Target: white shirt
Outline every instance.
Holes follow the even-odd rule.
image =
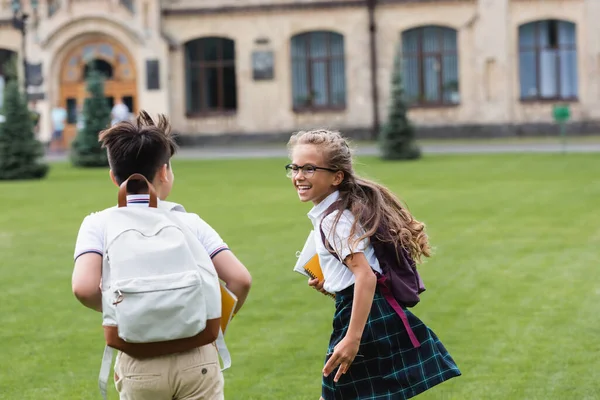
[[[362,240],[352,249],[351,245],[365,231],[359,226],[354,236],[350,237],[351,228],[355,220],[350,210],[344,210],[336,226],[335,231],[332,231],[333,224],[340,211],[335,211],[324,217],[325,212],[339,197],[338,190],[327,197],[320,203],[312,208],[308,215],[313,225],[315,233],[316,248],[324,278],[324,289],[331,293],[339,292],[355,283],[355,276],[344,264],[336,259],[327,249],[321,238],[320,229],[321,222],[323,219],[322,228],[327,240],[342,260],[352,253],[363,253],[372,269],[381,273],[381,269],[373,248],[368,237]]]
[[[53,126],[54,131],[60,131],[64,130],[67,116],[67,112],[64,108],[60,107],[57,107],[51,110],[51,118]]]
[[[76,243],[74,255],[75,260],[83,254],[92,252],[103,255],[105,249],[104,236],[107,212],[105,212],[111,208],[101,211],[92,213],[84,218],[79,230]],[[215,256],[223,250],[228,250],[228,246],[211,226],[194,213],[187,213],[182,205],[176,205],[172,212],[181,212],[179,218],[184,221],[197,236],[211,258]],[[149,195],[127,195],[128,206],[137,206],[148,207]],[[159,200],[158,207],[166,207],[175,203],[163,202]]]
[[[113,117],[111,123],[113,125],[120,122],[128,120],[130,112],[128,108],[125,104],[121,103],[114,105],[111,111]]]

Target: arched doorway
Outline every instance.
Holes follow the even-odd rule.
[[[81,43],[68,53],[64,59],[60,74],[60,93],[59,104],[67,110],[67,123],[63,137],[64,145],[69,146],[77,131],[78,114],[83,111],[83,107],[85,100],[88,96],[85,79],[92,61],[96,67],[106,78],[104,90],[110,109],[118,99],[122,99],[132,113],[137,113],[137,95],[136,72],[133,60],[128,51],[119,43],[106,37],[99,37],[90,39]]]

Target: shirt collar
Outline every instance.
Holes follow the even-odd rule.
[[[308,216],[312,221],[317,221],[321,216],[333,203],[339,199],[339,191],[335,191],[328,196],[322,201],[316,205],[309,211]]]
[[[127,195],[127,202],[128,204],[141,203],[149,203],[149,197],[151,197],[147,194],[136,194],[134,195]]]
[[[136,194],[132,195],[127,195],[127,205],[148,205],[150,196],[147,194]],[[158,204],[160,204],[161,200],[159,198],[158,200]]]

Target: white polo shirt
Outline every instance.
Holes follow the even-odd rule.
[[[104,238],[107,211],[118,206],[115,206],[105,210],[93,213],[85,217],[80,227],[76,243],[74,255],[75,260],[83,254],[92,252],[103,256],[105,247]],[[158,207],[172,209],[173,212],[181,212],[180,219],[184,221],[197,236],[199,240],[210,256],[212,258],[222,251],[228,250],[228,246],[211,226],[194,213],[187,213],[182,205],[158,200]],[[149,195],[128,195],[127,200],[128,206],[135,206],[148,207]]]
[[[328,251],[323,242],[320,233],[320,226],[323,219],[322,229],[327,240],[342,260],[352,253],[363,253],[372,269],[381,273],[381,269],[373,248],[368,237],[362,240],[351,250],[351,243],[361,236],[364,230],[359,226],[354,237],[350,237],[351,228],[355,219],[350,210],[345,210],[332,233],[333,222],[340,211],[335,211],[324,217],[325,212],[339,197],[339,192],[337,191],[327,197],[320,203],[312,208],[308,215],[313,225],[315,233],[316,248],[325,281],[324,289],[331,293],[339,292],[355,283],[355,276],[343,263],[339,261]]]

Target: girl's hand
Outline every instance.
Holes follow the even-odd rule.
[[[327,295],[327,291],[326,291],[323,289],[324,281],[320,281],[317,279],[309,279],[308,284],[308,285],[312,287],[323,294]]]
[[[331,373],[339,366],[339,368],[334,378],[334,382],[337,383],[340,377],[347,372],[350,366],[354,360],[358,352],[360,343],[360,339],[356,340],[350,338],[346,335],[334,348],[333,353],[323,368],[323,373],[326,378]]]

